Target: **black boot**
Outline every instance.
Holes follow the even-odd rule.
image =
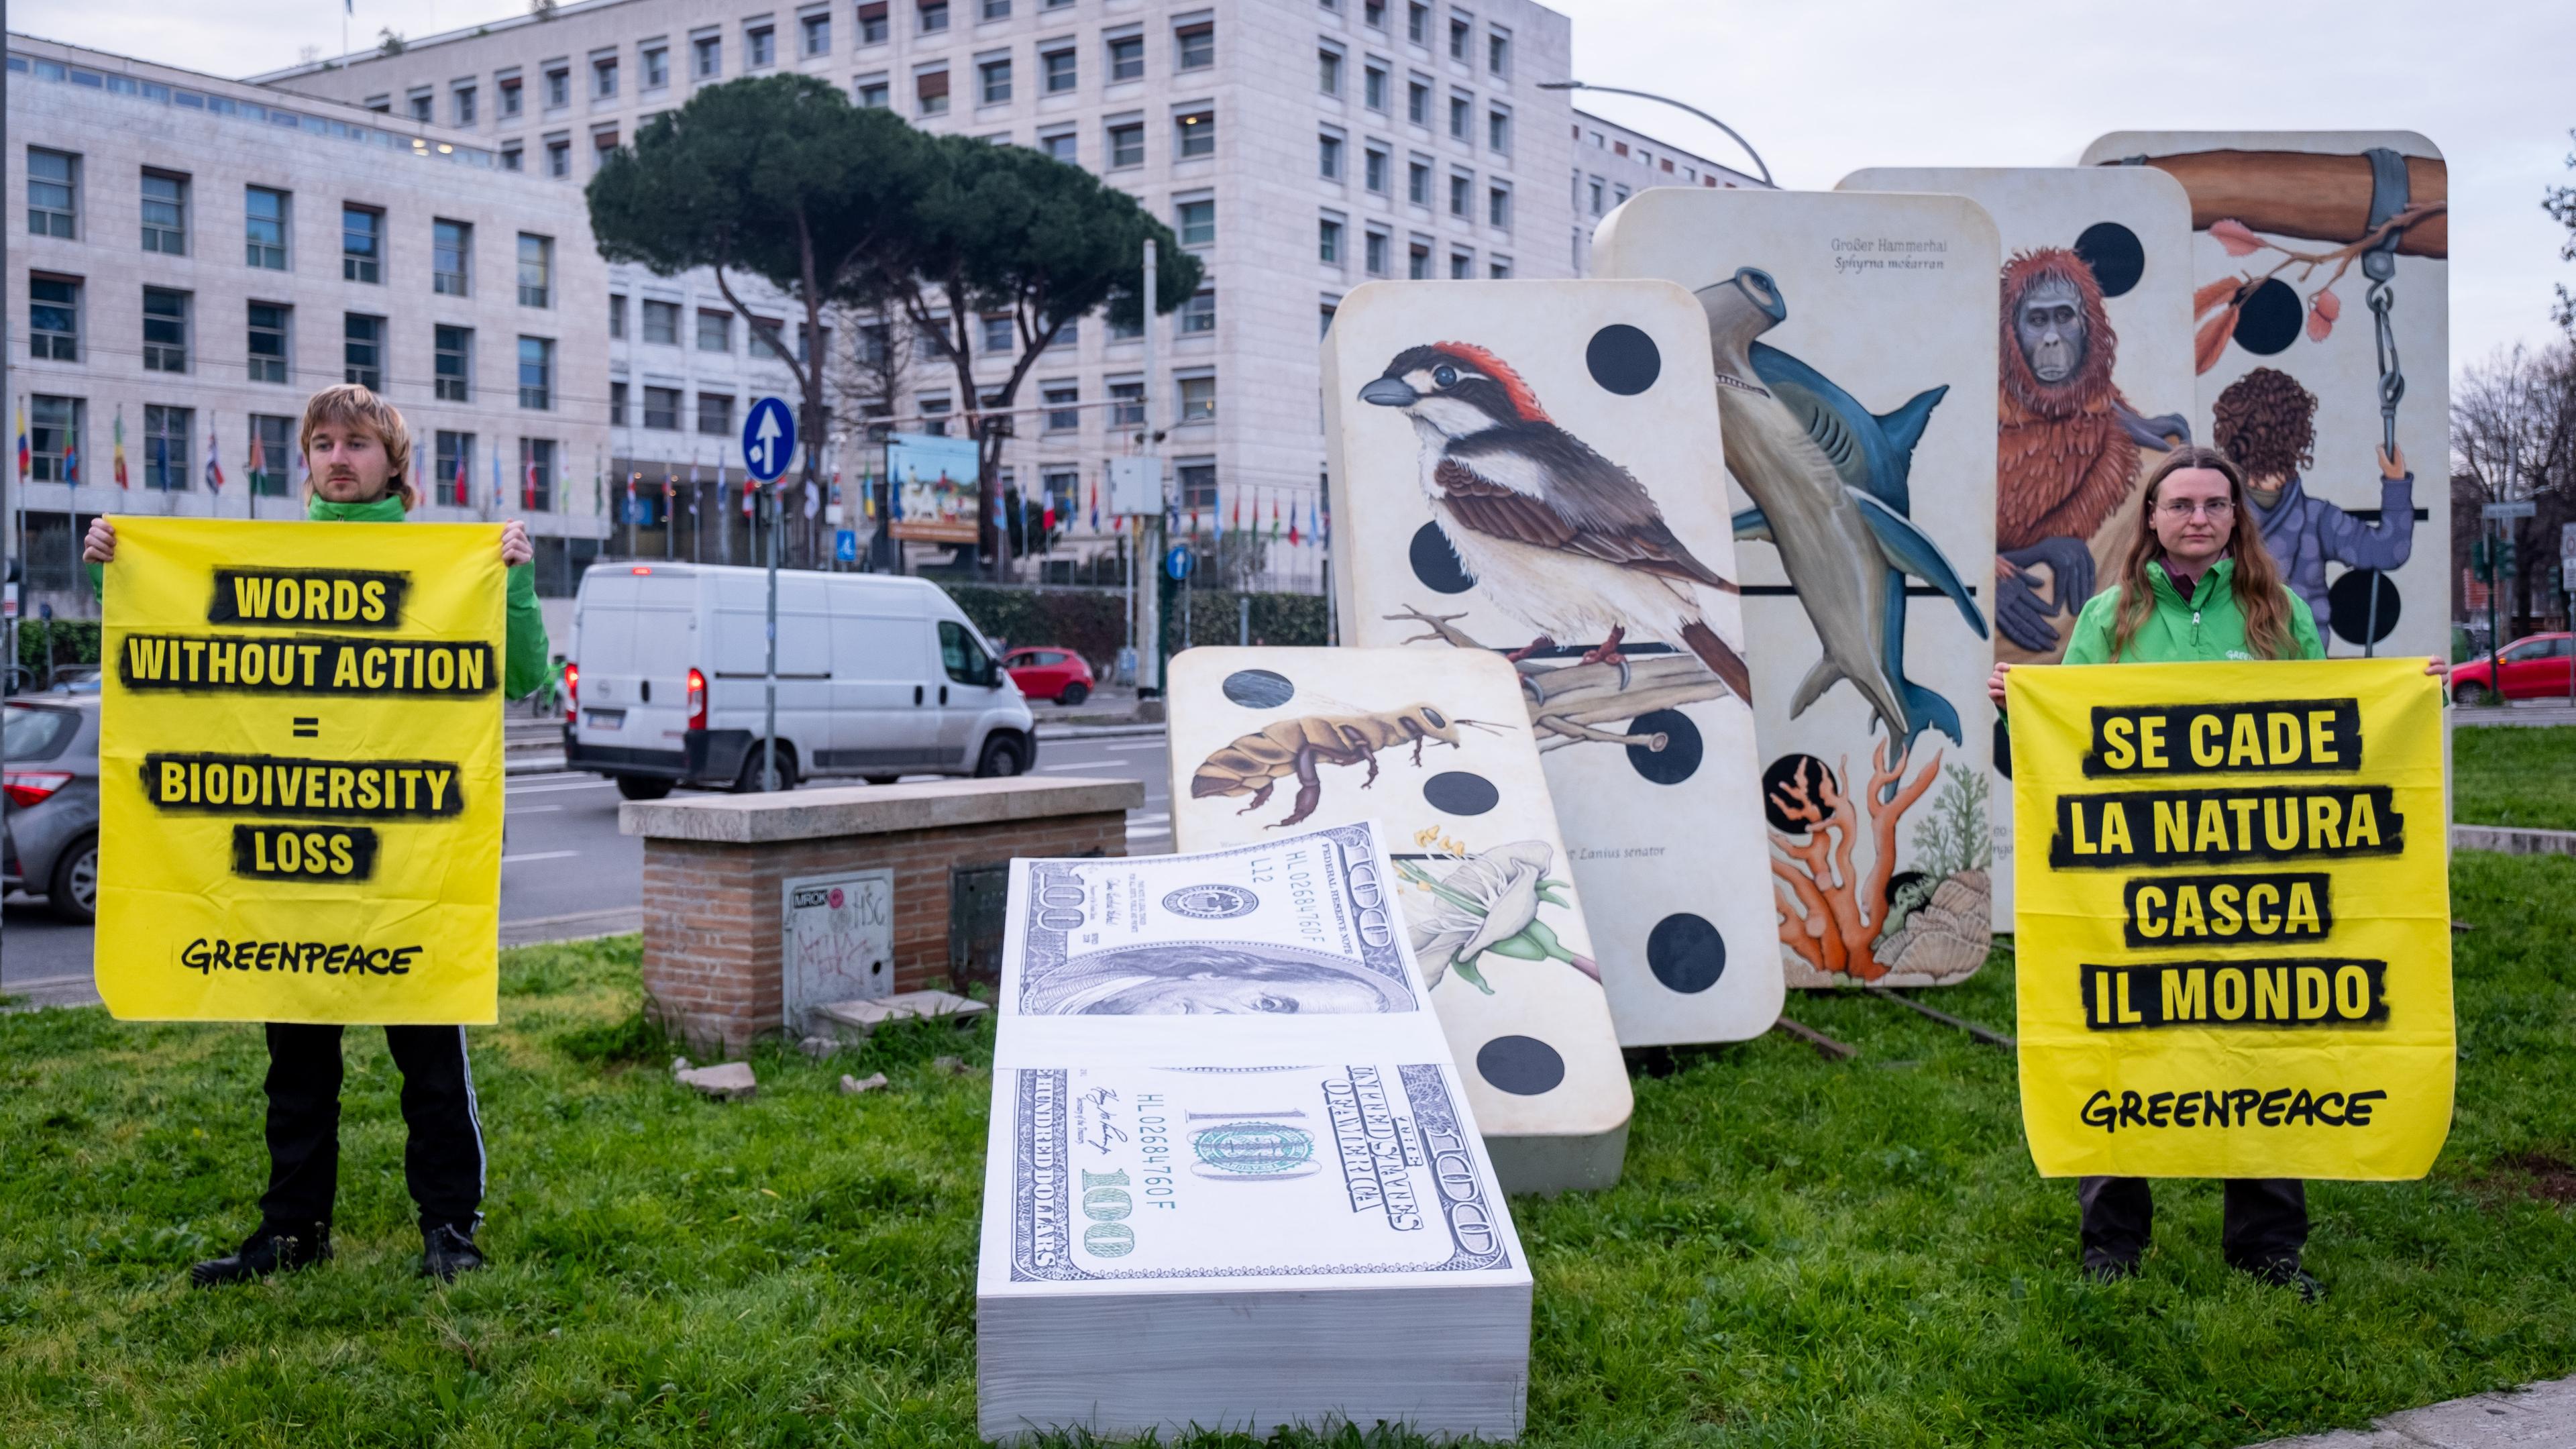
[[[204,1287],[265,1277],[280,1271],[294,1271],[332,1257],[327,1223],[292,1225],[265,1223],[233,1254],[193,1264],[190,1272],[194,1285]]]
[[[2267,1285],[2293,1289],[2305,1303],[2318,1303],[2326,1297],[2326,1290],[2322,1282],[2303,1269],[2298,1258],[2278,1258],[2235,1266]]]
[[[424,1229],[424,1255],[420,1274],[451,1282],[458,1274],[483,1269],[486,1261],[477,1248],[468,1232],[448,1224]]]

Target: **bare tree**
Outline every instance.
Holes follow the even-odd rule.
[[[2559,254],[2562,261],[2576,262],[2576,185],[2563,185],[2546,189],[2541,204],[2547,214],[2568,231]],[[2576,295],[2563,282],[2555,288],[2556,302],[2552,315],[2560,326],[2576,337]],[[2576,152],[2566,157],[2566,166],[2576,170]],[[2571,139],[2576,139],[2576,128],[2570,128]]]
[[[2545,569],[2557,556],[2562,524],[2576,521],[2576,344],[2562,339],[2535,350],[2519,343],[2463,370],[2452,390],[2451,430],[2454,571],[2468,567],[2471,544],[2489,529],[2478,513],[2485,503],[2529,499],[2536,505],[2535,515],[2507,525],[2520,564],[2506,591],[2518,620],[2549,611]]]
[[[900,416],[912,391],[913,356],[918,345],[911,319],[899,308],[872,308],[845,304],[834,307],[830,334],[833,345],[824,375],[830,410],[848,437],[842,462],[844,474],[881,474],[882,450],[870,427]],[[884,530],[891,515],[887,480],[876,475],[871,490],[877,529]],[[856,495],[844,491],[845,526],[865,512]],[[871,460],[865,468],[853,467],[859,457]]]

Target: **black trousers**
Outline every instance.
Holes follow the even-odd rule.
[[[2302,1179],[2225,1179],[2221,1250],[2230,1266],[2255,1271],[2281,1262],[2296,1267],[2310,1230]],[[2153,1209],[2148,1179],[2091,1175],[2080,1180],[2082,1258],[2087,1267],[2136,1263],[2150,1241]]]
[[[408,1129],[404,1176],[424,1230],[446,1225],[471,1234],[478,1221],[486,1166],[463,1027],[391,1025],[385,1028],[392,1055],[404,1078],[399,1104]],[[265,1083],[267,1101],[266,1138],[271,1160],[270,1182],[260,1201],[264,1222],[286,1227],[328,1222],[332,1216],[339,1156],[338,1130],[343,1069],[340,1025],[270,1023],[265,1028],[271,1061]]]

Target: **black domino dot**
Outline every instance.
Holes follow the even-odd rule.
[[[2252,353],[2267,356],[2281,353],[2297,339],[2304,324],[2304,306],[2296,290],[2278,278],[2267,278],[2243,301],[2232,335],[2237,345]]]
[[[2372,645],[2386,639],[2395,627],[2403,605],[2398,587],[2381,570],[2355,569],[2342,574],[2328,590],[2332,632],[2338,637],[2357,646]],[[2377,586],[2377,634],[2371,636],[2372,584]]]
[[[1713,924],[1694,913],[1677,913],[1660,920],[1648,935],[1647,960],[1652,973],[1668,989],[1680,994],[1695,994],[1715,985],[1725,970],[1727,952],[1722,936]]]
[[[1517,1095],[1538,1096],[1553,1090],[1563,1082],[1566,1072],[1562,1054],[1542,1040],[1524,1035],[1506,1035],[1489,1040],[1477,1052],[1476,1063],[1479,1074],[1497,1089]]]
[[[1434,775],[1422,786],[1425,802],[1443,814],[1462,816],[1480,815],[1493,809],[1499,803],[1499,792],[1494,784],[1479,774],[1462,771],[1450,771]]]
[[[1702,738],[1695,724],[1678,709],[1655,710],[1634,720],[1625,731],[1632,735],[1665,735],[1665,746],[1659,751],[1640,743],[1624,747],[1629,762],[1640,776],[1652,783],[1670,786],[1689,779],[1697,770],[1705,753]]]
[[[2078,236],[2073,249],[2092,271],[2102,294],[2105,298],[2122,296],[2134,288],[2142,277],[2146,261],[2142,243],[2131,229],[2120,223],[2105,221],[2089,226]]]
[[[1270,709],[1286,705],[1295,695],[1294,683],[1281,674],[1266,669],[1247,669],[1233,672],[1224,679],[1221,689],[1227,700],[1245,708]]]
[[[1435,523],[1425,523],[1414,533],[1409,550],[1409,559],[1414,575],[1425,586],[1440,594],[1459,594],[1473,587],[1476,580],[1465,569],[1445,535]]]
[[[1596,331],[1586,348],[1586,366],[1597,385],[1614,394],[1627,397],[1645,392],[1659,379],[1661,363],[1660,352],[1652,338],[1639,328],[1626,324],[1613,324]]]
[[[1762,776],[1762,797],[1766,818],[1773,829],[1792,834],[1804,834],[1812,827],[1809,821],[1790,817],[1784,810],[1803,796],[1804,803],[1823,811],[1826,791],[1839,787],[1834,774],[1816,755],[1793,752],[1774,761]]]

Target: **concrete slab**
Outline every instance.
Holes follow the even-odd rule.
[[[620,832],[629,835],[717,844],[748,844],[895,833],[1135,809],[1144,803],[1143,783],[1127,779],[1025,777],[948,779],[884,786],[860,786],[745,795],[716,795],[620,804]]]
[[[2455,849],[2487,850],[2516,855],[2536,855],[2543,854],[2576,855],[2576,831],[2543,830],[2456,823],[2452,826],[2452,844]]]
[[[2381,1417],[2369,1431],[2340,1430],[2318,1435],[2269,1441],[2252,1449],[2576,1449],[2576,1377],[2529,1385],[2522,1389],[2476,1395]]]

